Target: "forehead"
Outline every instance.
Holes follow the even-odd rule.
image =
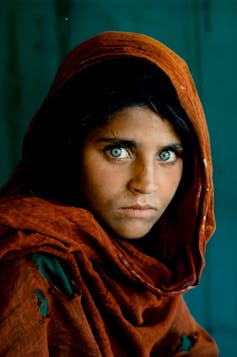
[[[108,122],[102,126],[93,131],[90,136],[91,140],[103,137],[116,138],[121,138],[131,140],[138,142],[143,142],[148,140],[162,143],[164,141],[165,145],[167,141],[176,142],[180,142],[180,138],[169,121],[160,117],[157,113],[146,107],[133,106],[135,107],[131,107],[125,108],[111,115]]]

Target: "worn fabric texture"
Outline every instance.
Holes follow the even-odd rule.
[[[32,121],[24,141],[22,162],[2,190],[0,202],[0,304],[1,308],[0,323],[0,356],[62,356],[103,357],[194,356],[219,356],[215,342],[194,320],[184,302],[182,294],[198,284],[205,262],[206,245],[214,230],[212,166],[208,132],[202,106],[186,63],[166,46],[147,36],[133,33],[105,32],[88,40],[73,50],[61,65],[46,99]],[[194,159],[194,180],[177,204],[175,223],[171,224],[165,213],[152,231],[152,236],[141,246],[109,236],[87,210],[36,197],[24,193],[27,186],[24,164],[24,149],[29,147],[31,132],[35,125],[44,119],[43,114],[54,95],[82,70],[97,62],[124,56],[134,56],[148,60],[163,70],[171,80],[181,104],[190,119],[198,139],[198,151]]]

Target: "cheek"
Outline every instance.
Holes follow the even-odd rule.
[[[163,192],[166,192],[166,196],[168,200],[172,198],[176,192],[177,190],[182,177],[183,165],[183,164],[181,161],[180,163],[170,170],[169,172],[165,172],[162,178],[163,188]]]
[[[181,180],[183,171],[183,163],[181,162],[174,171],[172,177],[172,183],[174,187],[174,188],[178,186]]]
[[[88,203],[99,205],[104,204],[108,200],[113,198],[116,194],[120,190],[122,183],[121,175],[114,168],[109,165],[105,165],[104,160],[102,160],[98,157],[92,156],[84,157],[82,164],[82,171],[81,186],[82,194]]]

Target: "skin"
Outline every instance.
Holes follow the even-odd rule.
[[[95,214],[116,236],[126,239],[132,239],[144,237],[163,214],[175,194],[181,179],[183,169],[182,150],[182,143],[169,121],[162,119],[154,112],[146,107],[135,106],[126,108],[113,114],[110,121],[102,127],[96,129],[86,137],[82,151],[82,171],[81,190],[87,208]]]

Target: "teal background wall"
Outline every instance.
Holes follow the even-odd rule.
[[[237,152],[236,148],[237,134],[237,91],[236,87],[237,77],[237,0],[80,0],[0,0],[0,181],[2,185],[19,159],[21,143],[25,130],[33,114],[39,106],[49,87],[59,63],[68,51],[80,42],[97,33],[106,30],[121,30],[145,33],[159,39],[178,53],[188,62],[204,106],[210,131],[214,164],[215,202],[217,230],[207,249],[207,264],[199,287],[184,296],[195,318],[215,337],[220,349],[220,357],[234,357],[236,351],[237,327],[237,236],[235,224],[237,219]]]

